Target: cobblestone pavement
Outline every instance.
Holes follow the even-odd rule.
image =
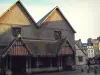
[[[88,70],[84,70],[83,73],[81,70],[71,71],[58,72],[50,73],[46,73],[42,74],[44,73],[38,74],[32,74],[35,75],[100,75],[100,69],[95,71],[97,71],[97,74],[95,74],[94,70],[90,70],[88,74],[87,71]]]

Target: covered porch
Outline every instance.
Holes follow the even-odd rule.
[[[17,56],[11,55],[7,55],[4,59],[3,57],[4,63],[3,61],[4,68],[5,70],[9,70],[13,72],[11,73],[25,73],[26,71],[27,70],[31,68],[31,56]]]

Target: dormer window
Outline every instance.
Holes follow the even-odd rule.
[[[61,31],[54,31],[55,40],[57,40],[61,39]]]
[[[16,37],[20,34],[21,34],[21,28],[19,27],[13,27],[12,30],[13,36]]]

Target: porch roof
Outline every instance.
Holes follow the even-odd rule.
[[[59,54],[59,52],[62,46],[65,41],[69,41],[65,39],[63,39],[56,41],[40,40],[28,39],[21,38],[20,40],[24,43],[29,53],[33,54],[34,55],[55,55]],[[16,39],[15,39],[8,45],[10,46],[5,46],[1,49],[0,47],[0,55],[3,55],[8,53],[7,50],[8,52],[10,48],[18,38]],[[69,42],[69,44],[70,44],[70,43]]]
[[[62,40],[57,41],[53,41],[41,40],[33,40],[23,39],[23,42],[27,45],[28,49],[32,52],[33,55],[56,55],[58,53],[59,49],[60,45],[61,47]]]
[[[4,47],[4,51],[2,48],[1,52],[2,51],[1,53],[2,57],[3,57],[8,54],[11,55],[26,55],[31,54],[27,47],[22,40],[21,37],[19,37],[15,38],[5,49]]]

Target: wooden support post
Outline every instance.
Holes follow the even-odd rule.
[[[52,68],[52,57],[50,57],[50,68]]]
[[[28,70],[28,57],[26,57],[26,70]]]
[[[8,68],[8,55],[6,58],[6,71]]]
[[[29,56],[29,69],[31,69],[31,56]]]
[[[62,70],[62,54],[60,57],[60,67]]]
[[[10,71],[12,67],[11,60],[11,55],[10,57]]]
[[[36,65],[38,69],[39,65],[38,57],[37,55],[37,60]]]
[[[62,55],[61,58],[60,62],[61,60],[61,68],[62,66]]]
[[[60,56],[57,57],[58,65],[59,70],[60,68]]]

